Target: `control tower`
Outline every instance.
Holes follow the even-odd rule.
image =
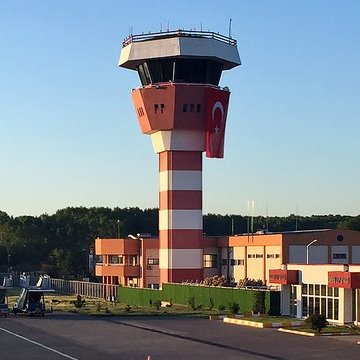
[[[225,125],[230,93],[228,88],[218,87],[222,71],[231,69],[241,64],[235,39],[211,32],[178,30],[151,34],[132,35],[124,40],[118,66],[138,71],[142,86],[132,91],[133,102],[142,133],[150,135],[155,153],[159,154],[159,253],[160,285],[167,282],[198,281],[203,279],[203,243],[202,202],[202,153],[206,152],[206,157],[223,158]]]

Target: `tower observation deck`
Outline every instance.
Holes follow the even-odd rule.
[[[159,253],[160,283],[203,280],[202,244],[203,235],[202,218],[202,152],[206,152],[206,156],[212,158],[223,158],[225,126],[230,93],[228,88],[219,86],[222,71],[231,69],[241,64],[236,40],[213,32],[177,30],[150,34],[132,35],[124,40],[118,66],[137,71],[142,85],[132,91],[133,102],[142,133],[150,135],[155,153],[159,155],[159,230],[160,246]]]

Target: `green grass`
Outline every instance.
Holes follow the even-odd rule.
[[[321,335],[360,335],[360,328],[355,326],[347,326],[333,325],[329,325],[322,329],[320,336]],[[298,331],[300,331],[312,333],[316,333],[316,330],[309,328],[311,327],[305,326],[301,326],[299,327],[290,327],[287,329]]]
[[[177,316],[175,315],[205,317],[213,315],[225,314],[217,310],[202,309],[196,310],[191,310],[188,306],[180,305],[174,305],[170,307],[162,307],[158,310],[153,306],[143,307],[131,305],[127,310],[127,304],[109,302],[101,299],[95,298],[81,297],[85,301],[84,306],[80,308],[76,308],[74,304],[76,297],[75,295],[68,295],[56,294],[52,295],[46,295],[45,298],[46,309],[48,310],[52,308],[55,311],[62,311],[82,314],[86,315],[105,316]],[[9,307],[13,306],[17,300],[18,296],[13,295],[9,297]]]
[[[254,316],[248,315],[250,316],[245,316],[242,318],[241,319],[250,321],[259,322],[270,322],[274,323],[287,322],[299,321],[301,320],[292,317],[282,316]]]

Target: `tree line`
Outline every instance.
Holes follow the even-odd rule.
[[[13,217],[0,210],[0,272],[9,269],[20,271],[40,270],[57,277],[76,278],[88,275],[88,256],[93,250],[95,237],[110,238],[125,237],[129,234],[150,233],[154,236],[158,236],[158,209],[140,209],[136,207],[127,208],[83,207],[70,207],[59,210],[53,215],[44,214],[39,216],[23,216]],[[216,236],[236,234],[266,230],[274,232],[328,228],[346,228],[360,231],[360,216],[322,215],[305,216],[269,217],[257,216],[250,220],[247,216],[235,215],[208,214],[203,216],[203,224],[204,234],[211,236]]]

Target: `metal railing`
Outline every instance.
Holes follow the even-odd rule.
[[[106,299],[111,301],[115,301],[118,297],[119,285],[110,285],[106,284],[89,282],[81,281],[76,281],[60,279],[55,279],[51,278],[50,280],[51,288],[60,293],[64,294],[79,295],[87,297],[100,298]]]
[[[235,46],[237,45],[237,41],[233,38],[222,35],[218,33],[207,31],[203,31],[189,30],[179,29],[177,30],[173,30],[169,31],[159,32],[143,34],[130,35],[123,40],[122,46],[124,47],[134,42],[138,42],[142,41],[151,40],[155,38],[159,39],[163,38],[174,37],[199,37],[204,38],[213,39]]]

